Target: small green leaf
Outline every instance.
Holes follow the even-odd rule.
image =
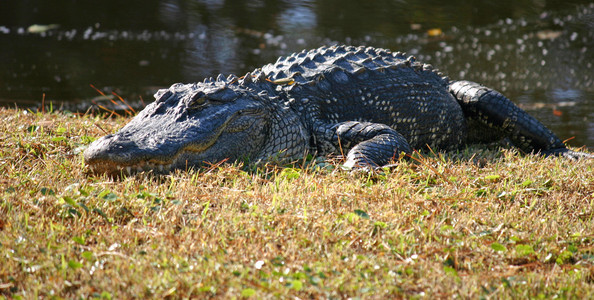
[[[108,190],[104,190],[104,191],[100,193],[98,197],[111,202],[117,200],[117,195]]]
[[[285,168],[280,172],[280,176],[284,177],[289,180],[291,180],[299,178],[301,174],[299,169],[293,168]]]
[[[110,300],[112,299],[112,295],[108,292],[107,291],[103,291],[101,294],[101,299]]]
[[[454,227],[450,225],[446,225],[448,224],[444,225],[439,229],[442,231],[449,231],[454,229]]]
[[[256,293],[256,291],[254,289],[250,288],[245,288],[247,289],[243,289],[241,293],[242,297],[250,297],[255,295]]]
[[[357,222],[360,218],[360,216],[354,213],[348,213],[344,215],[344,217],[348,222],[352,223]]]
[[[204,205],[204,207],[201,213],[201,219],[204,221],[208,214],[208,212],[210,205],[210,201],[207,201]]]
[[[81,141],[85,144],[89,144],[96,140],[96,137],[93,137],[84,135],[82,136],[81,137]]]
[[[388,226],[387,223],[379,221],[375,221],[377,222],[374,222],[374,227],[378,228],[382,228],[383,229],[387,227]]]
[[[556,263],[560,265],[561,265],[571,260],[573,256],[573,254],[571,251],[565,250],[564,251],[560,253],[556,260]]]
[[[72,238],[73,241],[81,245],[85,245],[85,239],[82,237],[81,237],[76,236]]]
[[[108,194],[112,192],[109,190],[104,190],[100,192],[98,196],[98,198],[102,198],[106,196]]]
[[[77,269],[82,267],[83,265],[79,262],[73,260],[69,260],[68,263],[68,267],[70,267],[72,269]]]
[[[503,252],[507,251],[506,247],[501,244],[497,243],[493,243],[492,245],[491,243],[491,247],[494,251]]]
[[[87,260],[90,261],[92,260],[94,255],[93,254],[93,253],[89,251],[85,251],[81,253],[81,256]]]
[[[410,275],[414,274],[414,270],[410,267],[406,267],[405,270],[404,270],[407,275]]]
[[[534,250],[532,246],[530,245],[525,245],[519,244],[521,245],[516,245],[515,249],[518,256],[526,256],[534,253]]]
[[[452,267],[448,266],[444,266],[444,272],[449,275],[453,276],[458,277],[458,274],[456,270]]]
[[[306,279],[307,277],[307,275],[301,272],[295,272],[292,276],[293,278],[297,280],[302,279]]]
[[[208,286],[203,286],[198,289],[199,292],[209,292],[213,293],[217,290],[213,289],[215,288],[211,286],[206,285]]]
[[[483,197],[488,195],[488,189],[487,189],[483,187],[484,188],[481,188],[475,192],[475,195],[478,197]]]
[[[484,177],[486,179],[484,180],[492,181],[496,181],[500,179],[502,177],[499,175],[494,174],[492,175],[488,175]]]
[[[297,291],[300,291],[302,289],[303,285],[301,281],[299,280],[292,280],[291,283],[291,288]]]
[[[72,206],[73,207],[79,206],[77,204],[71,197],[67,196],[63,196],[62,199],[66,203]]]
[[[89,192],[83,188],[79,188],[78,190],[81,195],[87,197],[89,196]]]
[[[66,128],[59,126],[61,127],[58,127],[55,131],[56,134],[60,134],[61,135],[65,133],[67,131]]]

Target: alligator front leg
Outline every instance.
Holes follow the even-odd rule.
[[[482,142],[495,141],[501,138],[509,138],[514,145],[526,153],[537,152],[546,155],[560,155],[572,158],[588,157],[592,158],[594,156],[584,153],[572,151],[566,148],[562,141],[550,130],[537,120],[521,109],[499,92],[474,82],[466,81],[458,81],[450,83],[449,90],[455,97],[462,108],[468,123],[468,133],[470,142]]]
[[[332,145],[341,152],[347,152],[345,166],[350,167],[379,167],[387,164],[392,160],[399,157],[402,152],[410,154],[412,151],[410,146],[404,137],[395,130],[384,124],[352,121],[348,121],[333,125],[325,132],[333,135],[330,138]]]

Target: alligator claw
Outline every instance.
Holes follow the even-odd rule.
[[[594,155],[592,154],[577,151],[569,150],[565,152],[561,155],[564,157],[575,160],[586,159],[594,159]]]
[[[557,148],[559,149],[554,149],[542,151],[541,153],[546,156],[559,156],[570,159],[574,160],[587,159],[594,159],[594,154],[591,154],[583,152],[575,151],[565,148]]]

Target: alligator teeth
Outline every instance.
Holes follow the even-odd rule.
[[[146,162],[142,162],[142,163],[134,165],[128,166],[115,166],[117,172],[124,173],[128,175],[131,175],[135,173],[139,173],[145,171],[153,170],[153,171],[162,173],[170,171],[172,167],[172,164],[159,164]],[[94,170],[95,166],[89,164],[89,169]]]

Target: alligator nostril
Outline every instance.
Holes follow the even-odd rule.
[[[114,149],[122,149],[122,145],[114,143],[118,138],[118,136],[113,134],[109,134],[105,136],[100,138],[89,144],[83,155],[86,162],[90,162],[104,160],[110,157]]]

